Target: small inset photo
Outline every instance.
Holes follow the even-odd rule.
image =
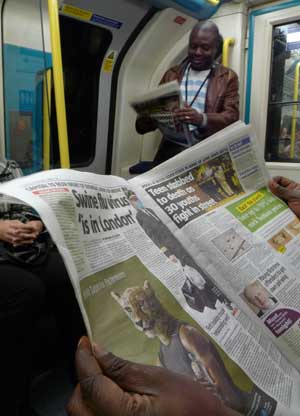
[[[237,259],[250,250],[251,246],[248,242],[233,229],[230,229],[225,232],[219,236],[212,240],[213,243],[218,249],[229,261],[233,261]]]
[[[268,240],[268,243],[276,250],[280,252],[282,252],[286,251],[286,244],[292,240],[292,236],[284,229],[282,229],[276,234]]]
[[[299,234],[300,234],[300,222],[298,218],[295,218],[292,222],[287,225],[287,228],[289,232],[295,236]]]
[[[252,283],[246,286],[244,290],[240,296],[248,305],[254,312],[258,317],[261,317],[272,310],[276,305],[279,301],[257,280]]]

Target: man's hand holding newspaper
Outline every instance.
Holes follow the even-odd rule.
[[[300,184],[296,182],[284,177],[279,176],[273,178],[269,183],[269,187],[273,194],[284,200],[288,204],[289,208],[293,211],[298,218],[300,217]]]
[[[97,415],[106,416],[199,416],[199,411],[206,416],[238,416],[237,413],[225,407],[219,398],[210,393],[196,382],[189,378],[158,367],[135,364],[121,359],[107,352],[95,343],[93,350],[87,338],[83,338],[77,350],[76,359],[79,383],[67,408],[69,416],[93,416]]]

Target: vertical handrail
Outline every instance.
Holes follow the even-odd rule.
[[[231,37],[227,38],[226,38],[223,43],[222,60],[222,64],[226,67],[228,67],[229,63],[229,47],[235,45],[235,39]]]
[[[52,73],[52,69],[49,69],[44,72],[43,93],[43,166],[44,170],[50,170],[50,130],[51,108],[51,95]]]
[[[220,0],[207,0],[207,2],[214,6],[218,6],[220,4]]]
[[[296,141],[295,143],[296,136],[297,116],[297,109],[298,105],[296,102],[293,106],[292,122],[291,131],[291,138],[290,153],[290,157],[292,160],[295,156],[295,149]],[[293,100],[294,102],[298,101],[299,93],[300,63],[300,62],[298,62],[295,69],[294,88],[293,96]]]
[[[48,8],[50,24],[52,57],[53,61],[53,71],[54,85],[57,120],[58,134],[61,168],[70,168],[70,162],[68,138],[66,114],[63,73],[62,60],[60,36],[59,19],[57,0],[48,0]]]

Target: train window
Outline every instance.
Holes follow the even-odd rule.
[[[267,161],[300,162],[300,84],[299,80],[300,68],[300,21],[273,27],[272,62],[268,114],[266,144],[266,152],[265,156]]]
[[[87,166],[94,160],[96,145],[97,121],[100,72],[103,60],[112,39],[112,35],[109,30],[84,22],[60,15],[60,22],[63,66],[65,86],[65,94],[70,154],[71,167],[76,167]],[[59,166],[59,154],[54,100],[52,99],[53,106],[51,113],[54,117],[51,120],[52,160],[52,166]]]

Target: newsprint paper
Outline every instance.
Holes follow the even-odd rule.
[[[273,196],[267,188],[268,175],[254,132],[250,127],[238,122],[149,172],[131,180],[69,170],[54,170],[31,175],[0,186],[1,193],[25,202],[36,209],[47,227],[63,258],[76,292],[90,337],[121,357],[138,362],[161,366],[192,377],[211,390],[238,414],[250,416],[299,416],[300,399],[300,222],[282,201]]]
[[[190,147],[194,142],[188,125],[178,120],[174,117],[174,109],[182,108],[182,97],[179,84],[177,81],[173,81],[160,85],[154,89],[141,95],[130,103],[140,118],[146,118],[155,120],[159,129],[164,136],[164,139],[179,144],[184,147]]]

